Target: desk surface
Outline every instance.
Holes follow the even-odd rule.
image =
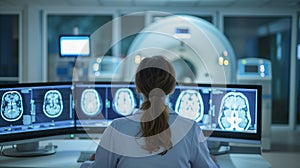
[[[58,146],[55,154],[51,155],[35,157],[12,157],[0,156],[0,167],[8,167],[6,168],[12,167],[16,168],[17,167],[40,167],[38,168],[45,167],[55,167],[74,168],[79,168],[81,163],[76,163],[81,151],[91,151],[96,150],[99,141],[95,140],[53,140],[51,141],[46,141],[40,142],[41,146],[51,143]],[[220,166],[221,167],[236,167],[236,168],[240,167],[247,168],[247,167],[251,168],[255,167],[264,168],[268,168],[272,165],[264,159],[261,155],[255,154],[226,154],[222,155],[215,156]]]

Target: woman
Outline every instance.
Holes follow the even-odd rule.
[[[155,56],[143,59],[138,68],[135,77],[135,82],[137,90],[143,96],[144,100],[139,111],[133,115],[125,118],[121,118],[114,120],[110,126],[105,130],[95,155],[95,160],[82,163],[82,167],[99,167],[108,168],[113,167],[124,168],[141,167],[145,168],[164,167],[177,168],[190,167],[194,168],[203,167],[218,167],[211,157],[209,153],[205,139],[199,127],[196,122],[179,116],[165,104],[166,96],[173,92],[176,84],[175,70],[169,62],[161,56]]]

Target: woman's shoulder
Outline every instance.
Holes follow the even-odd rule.
[[[109,127],[120,132],[124,133],[128,135],[133,135],[137,134],[137,133],[139,129],[140,123],[136,116],[128,116],[126,117],[122,117],[114,119],[111,123]]]
[[[121,126],[124,125],[122,126],[129,124],[131,120],[129,119],[127,118],[129,117],[119,117],[121,118],[117,118],[112,121],[110,125],[110,126],[115,127]]]

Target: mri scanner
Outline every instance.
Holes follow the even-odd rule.
[[[165,17],[154,22],[142,30],[136,37],[129,48],[127,56],[122,64],[123,68],[122,73],[123,81],[132,81],[137,67],[143,58],[158,55],[164,55],[174,65],[176,72],[178,82],[191,83],[222,83],[222,84],[235,82],[236,72],[236,67],[235,56],[231,45],[225,36],[212,24],[200,18],[184,15],[174,15]]]

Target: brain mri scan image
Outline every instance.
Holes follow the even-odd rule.
[[[81,108],[83,112],[84,113],[89,116],[93,116],[98,114],[102,111],[103,105],[102,106],[102,101],[101,97],[95,89],[85,89],[82,94],[81,97]]]
[[[61,114],[63,110],[63,101],[62,96],[60,92],[56,90],[50,90],[46,92],[44,96],[43,109],[44,114],[48,117],[51,118],[55,118],[61,115]]]
[[[202,97],[198,91],[194,90],[185,90],[181,92],[176,102],[175,108],[175,112],[177,112],[180,116],[188,118],[196,121],[197,122],[201,121],[203,117],[204,109],[203,101]]]
[[[1,101],[1,115],[3,119],[9,122],[11,122],[19,120],[22,116],[23,112],[23,108],[22,97],[20,93],[16,91],[8,91],[3,94]]]
[[[114,96],[113,105],[114,111],[123,116],[127,116],[131,114],[134,110],[136,102],[135,103],[135,99],[133,93],[130,89],[126,88],[120,88],[122,89],[118,89]]]
[[[250,125],[251,121],[249,106],[248,100],[245,96],[244,94],[237,92],[228,92],[222,99],[220,108],[219,119],[218,117],[219,126],[224,130],[229,130],[244,131],[248,129]]]

